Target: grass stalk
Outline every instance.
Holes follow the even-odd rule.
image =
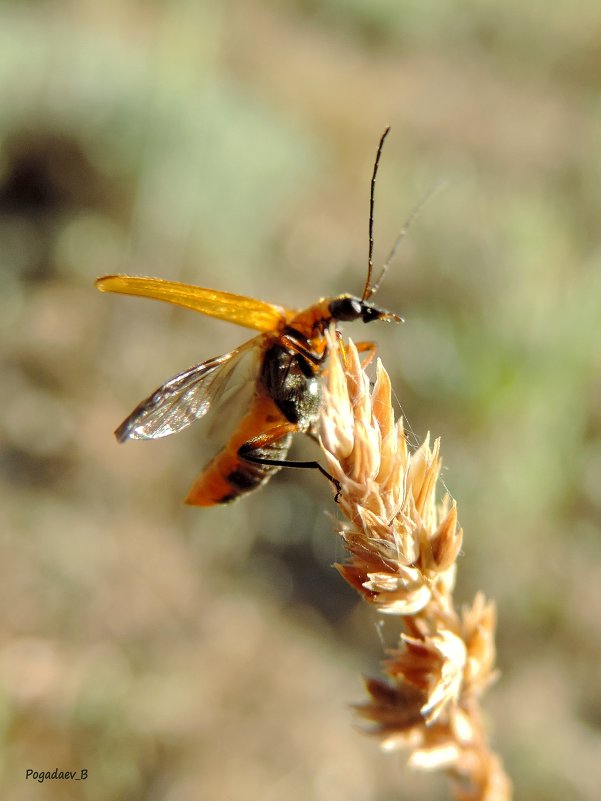
[[[414,769],[447,771],[455,801],[509,801],[512,794],[511,783],[498,756],[489,747],[480,707],[480,698],[497,676],[495,668],[495,607],[478,592],[471,605],[457,610],[453,597],[458,557],[464,536],[458,523],[456,502],[447,494],[437,502],[437,487],[441,464],[439,438],[431,444],[429,435],[417,450],[409,449],[402,419],[395,421],[389,376],[378,359],[373,389],[352,341],[343,347],[337,340],[330,340],[330,359],[320,426],[320,440],[330,473],[339,483],[337,530],[349,555],[343,564],[335,565],[342,576],[378,613],[399,619],[399,641],[382,662],[383,678],[366,680],[368,699],[355,709],[386,750],[407,750],[409,765]]]

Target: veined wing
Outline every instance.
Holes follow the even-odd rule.
[[[244,296],[156,278],[139,277],[120,275],[110,275],[97,279],[96,286],[100,291],[145,297],[160,300],[187,308],[249,328],[264,332],[275,332],[282,322],[294,315],[292,312],[276,305]]]
[[[251,349],[255,350],[256,364],[259,365],[260,348],[262,337],[258,336],[231,352],[208,360],[174,376],[139,404],[115,431],[116,438],[121,442],[131,439],[156,439],[179,432],[206,414],[211,406],[219,401],[226,390],[243,354],[248,354]]]

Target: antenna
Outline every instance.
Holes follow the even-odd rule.
[[[375,289],[371,287],[371,282],[373,270],[373,255],[374,243],[373,236],[375,187],[378,168],[385,140],[390,130],[390,126],[387,126],[380,139],[376,155],[371,182],[370,197],[369,228],[368,268],[366,281],[362,296],[362,300],[366,300],[373,295]],[[377,286],[381,282],[382,274],[378,280]]]
[[[446,187],[448,182],[446,179],[437,183],[426,193],[409,214],[383,265],[379,276],[375,283],[371,288],[368,295],[362,299],[367,299],[372,296],[378,290],[385,275],[401,243],[411,226],[426,204],[428,202]]]

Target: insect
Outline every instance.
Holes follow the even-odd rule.
[[[181,431],[206,414],[210,408],[219,407],[219,421],[235,423],[221,451],[205,466],[188,493],[186,503],[203,507],[230,502],[261,486],[282,466],[316,468],[333,480],[318,462],[289,462],[286,458],[294,433],[303,432],[311,434],[319,414],[321,399],[320,378],[327,366],[326,330],[335,329],[337,322],[362,320],[365,324],[376,320],[401,321],[401,317],[370,303],[416,211],[407,221],[381,270],[379,278],[373,284],[373,219],[375,182],[387,128],[380,139],[371,180],[369,225],[369,250],[367,276],[361,298],[346,294],[331,298],[322,298],[306,309],[295,311],[243,296],[155,278],[110,275],[97,279],[96,286],[100,291],[147,297],[187,308],[255,330],[258,334],[232,351],[208,360],[172,377],[138,405],[114,432],[119,442],[135,439],[156,439]]]

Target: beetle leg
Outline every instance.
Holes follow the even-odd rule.
[[[239,448],[237,454],[243,459],[252,463],[282,467],[286,467],[302,469],[316,469],[330,481],[336,487],[336,492],[335,501],[338,502],[342,489],[339,481],[332,476],[319,462],[314,460],[308,461],[297,461],[268,459],[257,456],[253,453],[257,448],[267,444],[267,440],[271,438],[269,435],[262,435],[246,443]]]
[[[366,367],[372,362],[376,355],[377,351],[377,346],[375,342],[370,341],[361,342],[355,343],[356,348],[359,353],[367,353],[367,355],[361,363],[362,368]]]
[[[323,363],[327,356],[327,349],[326,347],[320,357],[304,346],[296,339],[284,333],[280,338],[280,342],[282,343],[291,350],[299,354],[314,365],[319,365]]]

